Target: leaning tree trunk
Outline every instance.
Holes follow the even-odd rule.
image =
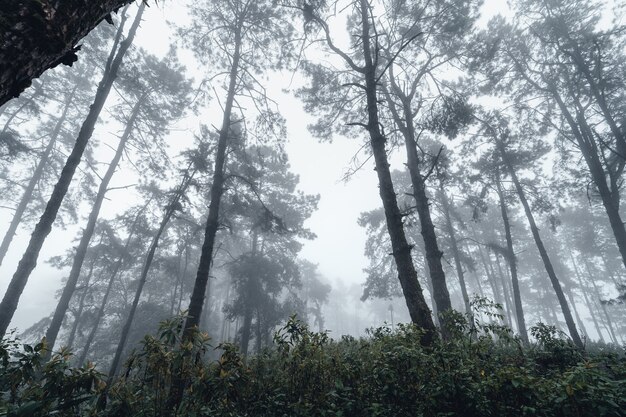
[[[32,199],[33,192],[40,180],[46,166],[48,165],[49,159],[66,118],[78,87],[76,86],[70,94],[67,99],[62,113],[54,127],[50,137],[50,141],[40,158],[31,178],[24,191],[24,193],[16,209],[8,229],[0,245],[0,265],[1,265],[24,214],[28,204]]]
[[[109,371],[107,386],[109,386],[118,368],[134,318],[145,283],[159,243],[160,238],[168,225],[171,218],[180,206],[180,202],[184,195],[195,174],[195,170],[191,173],[186,171],[182,181],[165,210],[163,218],[149,248],[141,274],[139,278],[135,295],[132,304],[122,331],[116,352]]]
[[[584,345],[580,337],[563,291],[548,254],[539,233],[539,230],[536,224],[529,204],[526,198],[525,193],[514,169],[509,159],[504,145],[500,139],[496,138],[496,143],[502,159],[515,186],[518,196],[523,207],[535,242],[560,305],[563,314],[572,340],[577,347],[584,349]]]
[[[76,44],[104,19],[110,19],[110,14],[133,0],[90,0],[56,1],[23,0],[25,1],[1,1],[0,6],[0,37],[2,44],[0,51],[0,107],[12,98],[20,95],[24,89],[30,86],[33,79],[39,77],[43,72],[60,64],[71,65],[77,59],[76,52],[81,48]]]
[[[591,303],[589,299],[587,294],[587,290],[584,286],[582,277],[575,260],[570,249],[569,254],[574,270],[578,283],[578,285],[583,295],[583,298],[588,309],[595,329],[601,341],[604,343],[605,341]]]
[[[148,273],[156,251],[161,236],[169,222],[173,212],[170,205],[166,212],[153,239],[148,252],[146,258],[141,275],[138,281],[136,292],[132,304],[121,333],[120,340],[117,347],[116,352],[110,367],[107,386],[111,386],[109,385],[117,371],[130,331],[143,289],[146,282]]]
[[[443,254],[439,247],[430,209],[429,199],[427,195],[425,179],[420,172],[420,160],[417,147],[417,137],[413,120],[413,113],[410,100],[395,83],[391,66],[390,68],[390,79],[395,95],[400,98],[402,108],[400,113],[386,88],[382,87],[395,123],[403,135],[407,157],[407,165],[411,180],[416,209],[420,223],[421,233],[424,243],[425,256],[429,273],[431,286],[431,295],[434,301],[433,306],[437,320],[441,325],[442,334],[445,338],[448,332],[441,314],[452,309],[450,297],[446,282],[446,277],[441,261]]]
[[[411,254],[412,246],[408,242],[405,234],[402,215],[399,209],[396,195],[391,177],[386,148],[386,139],[382,133],[379,120],[377,91],[378,85],[377,76],[370,41],[371,32],[367,1],[361,0],[362,50],[365,63],[363,70],[368,118],[367,126],[379,184],[379,192],[385,213],[386,223],[392,246],[392,252],[397,269],[400,283],[412,322],[417,325],[425,331],[422,343],[429,346],[436,337],[436,329],[433,322],[431,312],[426,303],[419,283]]]
[[[79,359],[78,364],[80,365],[84,364],[90,348],[99,327],[100,322],[104,316],[106,306],[114,283],[124,263],[125,258],[128,256],[128,250],[135,232],[136,227],[145,210],[151,201],[151,198],[138,213],[130,227],[129,234],[126,240],[124,247],[115,264],[111,273],[106,290],[103,296],[93,325],[88,336]]]
[[[450,204],[442,184],[440,184],[440,194],[443,211],[450,240],[452,252],[459,281],[464,304],[467,316],[471,317],[472,315],[471,307],[468,293],[463,269],[460,256],[460,253],[457,240],[450,213]]]
[[[507,245],[508,262],[510,271],[515,309],[515,314],[518,327],[518,331],[523,342],[528,345],[529,341],[525,321],[517,271],[517,258],[514,251],[511,228],[506,203],[503,192],[499,169],[496,173],[496,184],[502,218],[504,226]]]
[[[88,221],[76,250],[69,276],[58,303],[50,325],[46,334],[46,338],[48,345],[48,355],[52,352],[71,299],[75,291],[87,251],[96,226],[100,211],[111,180],[125,151],[126,144],[131,135],[142,104],[142,98],[140,98],[135,105],[128,121],[124,132],[120,140],[116,151],[100,184]]]
[[[626,267],[626,228],[619,212],[619,188],[612,189],[607,182],[607,177],[603,168],[599,155],[599,151],[593,136],[593,132],[586,122],[582,114],[579,114],[578,120],[572,115],[558,92],[553,88],[551,92],[561,112],[568,124],[589,169],[592,180],[596,187],[600,196],[612,229],[624,266]]]
[[[230,141],[232,120],[231,115],[237,89],[242,46],[241,27],[235,34],[234,49],[229,77],[229,83],[221,128],[219,134],[213,177],[210,193],[211,200],[205,230],[205,235],[195,281],[190,301],[187,318],[185,323],[183,336],[184,340],[190,340],[199,327],[214,250],[216,236],[219,224],[219,215],[221,199],[224,191],[226,152]]]
[[[592,274],[590,268],[589,263],[583,255],[583,259],[586,271],[595,293],[596,299],[599,304],[602,311],[606,320],[607,328],[609,330],[609,334],[614,343],[618,343],[615,331],[612,322],[611,318],[604,303],[602,303],[601,296],[599,289]]]
[[[73,149],[65,164],[58,182],[55,186],[44,212],[32,235],[28,246],[11,281],[0,306],[0,335],[4,335],[17,308],[18,302],[30,275],[37,263],[39,254],[44,242],[51,230],[54,221],[87,145],[93,133],[96,123],[116,77],[124,56],[133,41],[146,5],[142,3],[127,37],[120,45],[116,55],[113,50],[106,68],[87,117],[82,126]]]

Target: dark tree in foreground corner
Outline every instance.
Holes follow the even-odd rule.
[[[31,85],[32,79],[39,77],[43,72],[60,64],[70,65],[77,60],[77,53],[80,48],[78,42],[105,19],[109,22],[111,13],[132,2],[132,0],[61,0],[54,3],[48,0],[16,0],[0,2],[0,64],[0,106],[20,94]]]

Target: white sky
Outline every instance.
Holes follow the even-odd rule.
[[[364,283],[365,277],[363,270],[367,264],[364,254],[365,231],[356,224],[361,212],[373,209],[380,205],[377,180],[373,167],[373,161],[368,163],[346,183],[340,181],[360,145],[359,141],[337,137],[333,143],[319,143],[308,132],[305,127],[313,119],[305,114],[299,101],[281,90],[286,82],[284,77],[277,76],[270,79],[270,94],[278,101],[280,109],[287,121],[289,141],[286,148],[293,171],[300,175],[300,189],[307,193],[322,195],[318,211],[305,223],[319,238],[305,243],[301,256],[319,264],[320,272],[332,281],[340,281],[347,286]],[[12,326],[24,329],[51,312],[56,304],[55,292],[60,288],[62,275],[66,273],[50,267],[45,261],[52,256],[59,255],[72,245],[72,240],[86,222],[82,219],[76,224],[63,231],[55,227],[46,242],[39,259],[39,264],[33,273],[21,299]],[[180,2],[170,2],[148,9],[135,43],[156,55],[163,55],[169,48],[171,31],[165,21],[184,21],[185,11]],[[20,229],[0,270],[0,293],[4,291],[28,242],[32,225],[28,230]],[[182,130],[173,134],[170,141],[172,149],[180,149],[182,143],[187,144],[192,132],[197,129],[197,122],[187,125],[179,126]],[[507,13],[508,5],[502,0],[486,0],[483,21],[498,13]],[[113,132],[107,132],[106,127],[99,125],[94,135],[103,141],[116,140]],[[114,200],[105,202],[102,215],[112,217],[119,209]],[[4,233],[9,222],[9,213],[1,212],[0,217],[0,233]],[[392,169],[402,169],[402,155],[392,158]],[[97,158],[106,162],[108,158],[106,151]],[[119,173],[115,185],[121,185]],[[91,208],[86,205],[84,215]]]

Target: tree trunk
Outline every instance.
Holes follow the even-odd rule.
[[[43,72],[60,64],[71,65],[76,59],[77,43],[108,16],[133,0],[80,0],[69,2],[55,2],[54,6],[49,1],[10,1],[2,2],[0,6],[0,14],[3,18],[0,34],[2,45],[0,49],[0,107],[12,98],[20,95],[24,89],[30,86],[33,79],[39,77]]]
[[[119,49],[112,60],[113,52],[110,58],[111,66],[107,65],[103,78],[98,87],[94,101],[90,108],[89,113],[82,126],[73,149],[63,169],[60,177],[47,204],[46,208],[32,234],[29,244],[22,258],[0,305],[0,336],[5,334],[18,304],[21,295],[31,273],[36,266],[40,250],[51,229],[56,216],[89,140],[93,133],[96,123],[116,77],[124,56],[133,41],[146,5],[142,3],[127,37],[120,45]],[[4,62],[0,54],[0,63]]]
[[[518,331],[523,342],[528,345],[529,341],[525,321],[517,271],[517,259],[514,250],[510,223],[505,199],[502,187],[499,169],[497,169],[496,176],[496,182],[497,190],[501,212],[501,216],[504,224],[505,233],[507,245],[508,259],[507,259],[510,271],[513,293]]]
[[[496,265],[498,270],[498,275],[500,279],[499,281],[502,285],[502,291],[505,303],[506,310],[508,322],[511,329],[513,329],[512,320],[511,318],[512,314],[512,303],[509,290],[507,284],[507,277],[503,272],[501,264],[499,255],[496,253],[494,253]]]
[[[82,365],[85,361],[89,352],[90,347],[93,342],[101,321],[104,316],[105,308],[116,278],[121,269],[125,259],[128,255],[128,250],[132,241],[132,238],[135,232],[136,226],[151,200],[149,200],[143,208],[138,213],[130,227],[128,236],[123,249],[116,262],[111,273],[107,287],[103,296],[93,325],[88,336],[77,364]]]
[[[597,146],[592,134],[588,134],[591,130],[584,119],[582,114],[577,115],[578,123],[565,104],[557,91],[553,88],[551,92],[571,130],[577,142],[579,148],[588,167],[593,181],[597,188],[610,223],[624,266],[626,267],[626,229],[621,217],[619,210],[619,192],[618,188],[611,190],[607,182],[606,175],[599,156]]]
[[[117,349],[109,371],[107,386],[109,386],[117,370],[134,318],[136,311],[147,277],[150,268],[161,236],[168,225],[170,220],[180,203],[180,202],[193,178],[195,171],[191,173],[186,172],[181,183],[175,193],[172,199],[166,208],[163,218],[149,248],[141,274],[139,278],[135,295],[130,310],[123,328],[121,334]]]
[[[42,154],[30,180],[26,187],[23,195],[17,207],[7,231],[0,245],[0,265],[1,265],[19,225],[29,202],[31,202],[34,189],[41,179],[43,172],[49,161],[50,156],[53,150],[63,125],[67,117],[68,112],[78,87],[76,86],[67,98],[63,111],[56,124],[51,134],[49,143]]]
[[[460,284],[461,291],[466,312],[466,313],[470,318],[472,316],[472,312],[463,269],[459,250],[455,232],[450,213],[450,204],[442,184],[440,184],[439,192],[449,237],[457,274]]]
[[[173,212],[168,208],[153,239],[146,257],[142,272],[137,284],[137,288],[135,294],[131,307],[121,333],[120,340],[113,360],[110,368],[108,377],[109,385],[117,371],[133,321],[147,277],[153,259],[161,236],[169,222]]]
[[[599,289],[591,272],[589,264],[586,258],[583,257],[586,271],[590,281],[591,281],[597,301],[605,317],[607,326],[606,326],[609,331],[610,336],[613,342],[617,344],[618,342],[610,316],[608,312],[604,303],[602,303],[601,296]]]
[[[224,191],[226,152],[230,141],[232,120],[231,119],[233,105],[237,91],[242,42],[240,26],[235,35],[234,52],[229,77],[229,84],[221,128],[219,135],[213,178],[210,193],[211,198],[205,231],[205,235],[197,273],[193,288],[188,311],[188,316],[185,322],[183,339],[188,340],[192,337],[194,332],[198,329],[202,312],[215,244],[215,239],[219,224],[219,215],[221,199]]]
[[[79,302],[79,306],[77,312],[75,313],[75,317],[70,334],[66,343],[66,346],[69,350],[73,346],[76,334],[80,325],[80,320],[82,316],[84,310],[84,306],[86,297],[89,292],[89,284],[91,283],[91,279],[93,275],[93,271],[96,263],[96,260],[99,256],[99,251],[94,256],[90,266],[89,271],[85,279],[84,290],[81,295]],[[102,270],[98,275],[97,281],[99,281],[102,274]]]
[[[587,294],[587,290],[584,286],[583,280],[579,270],[572,253],[570,249],[569,253],[572,264],[573,265],[576,277],[588,310],[590,314],[596,330],[601,341],[604,343],[605,341],[599,326],[598,322]]]
[[[387,227],[392,245],[392,252],[396,265],[399,279],[412,322],[422,328],[425,332],[422,343],[429,346],[436,336],[436,329],[433,322],[430,310],[426,304],[413,262],[411,255],[412,246],[407,241],[403,224],[402,215],[399,209],[390,172],[386,149],[386,139],[381,132],[378,112],[377,81],[376,67],[372,55],[372,49],[370,43],[370,20],[368,5],[366,0],[360,0],[362,33],[361,37],[363,54],[365,65],[363,69],[367,103],[368,121],[367,125],[379,183],[379,191],[385,214]],[[435,298],[442,296],[435,287]],[[442,333],[446,335],[445,324],[442,328]],[[446,308],[439,310],[442,315]]]
[[[559,281],[557,277],[546,249],[541,238],[529,204],[526,198],[525,193],[514,169],[510,162],[509,158],[501,139],[496,137],[496,143],[502,159],[515,186],[518,196],[523,207],[533,236],[546,270],[559,302],[562,311],[572,340],[577,347],[583,349],[584,345],[579,335],[566,299]]]
[[[250,337],[251,335],[251,329],[253,312],[251,308],[247,305],[245,312],[243,320],[243,324],[241,328],[241,351],[242,355],[246,356],[248,351]]]
[[[569,287],[565,287],[564,291],[566,295],[574,313],[577,323],[584,337],[589,338],[589,335],[583,322],[579,314],[577,306],[573,297],[572,291],[571,291]]]
[[[140,98],[135,105],[128,121],[124,132],[118,144],[116,151],[100,184],[88,221],[76,250],[71,270],[46,335],[46,339],[48,344],[48,352],[52,352],[53,348],[71,299],[74,293],[88,248],[95,229],[101,208],[111,180],[123,155],[127,142],[131,135],[142,104],[143,98]]]

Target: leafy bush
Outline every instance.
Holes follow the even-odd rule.
[[[371,329],[367,338],[356,339],[347,336],[335,342],[325,333],[312,332],[294,317],[274,336],[274,348],[248,358],[243,357],[232,344],[216,346],[221,355],[219,361],[207,362],[201,358],[210,347],[206,335],[199,334],[193,341],[183,344],[180,339],[181,317],[164,323],[158,337],[146,336],[141,351],[131,356],[123,376],[110,388],[106,408],[98,409],[94,400],[84,401],[82,411],[101,416],[265,416],[269,417],[316,416],[580,416],[621,416],[626,408],[626,362],[624,351],[616,348],[596,348],[592,354],[580,351],[550,326],[539,325],[531,330],[538,342],[526,348],[506,329],[494,323],[480,324],[481,309],[494,307],[480,302],[471,321],[456,318],[456,337],[426,349],[419,344],[423,332],[411,325]],[[177,392],[182,393],[182,402],[171,402]],[[22,399],[28,400],[26,390],[22,390]],[[60,399],[55,404],[66,404],[68,400]],[[60,395],[59,390],[51,392],[51,397]],[[98,390],[90,392],[93,397],[98,396]]]

